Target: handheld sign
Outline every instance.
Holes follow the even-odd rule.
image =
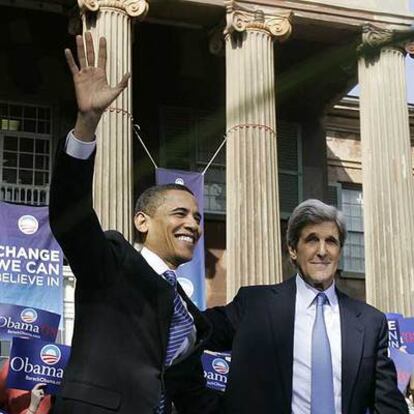
[[[387,323],[388,321],[389,341],[389,348],[394,348],[398,349],[401,347],[402,343],[400,335],[399,320],[403,318],[403,314],[393,313],[386,313]]]
[[[48,207],[37,207],[17,205],[0,202],[0,302],[19,305],[27,307],[37,307],[58,314],[63,315],[63,252],[52,234],[49,223]]]
[[[60,315],[39,309],[15,305],[0,303],[0,339],[10,340],[13,337],[31,338],[44,340],[47,341],[55,341],[58,331],[60,319]]]
[[[204,351],[202,358],[202,362],[204,371],[204,376],[206,379],[206,384],[209,388],[220,391],[225,391],[227,383],[228,375],[230,368],[231,357],[230,353],[220,353],[208,351]]]
[[[397,349],[391,348],[390,351],[390,357],[393,361],[395,365],[397,373],[398,388],[404,395],[408,385],[412,374],[414,373],[414,355],[408,354]]]
[[[414,354],[414,318],[403,318],[399,320],[399,326],[402,345],[405,351],[410,354]]]
[[[45,393],[50,394],[56,394],[60,387],[67,362],[70,355],[70,347],[66,346],[38,340],[28,339],[14,338],[11,350],[9,370],[7,380],[7,387],[25,390],[30,390],[38,383],[46,383]]]

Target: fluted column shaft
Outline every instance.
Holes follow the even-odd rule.
[[[359,80],[361,89],[360,102],[364,210],[365,265],[367,302],[386,312],[398,312],[409,316],[414,314],[414,196],[408,111],[407,105],[404,55],[403,50],[392,45],[390,32],[382,32],[384,45],[378,44],[381,33],[371,28],[366,28],[363,39],[366,45],[374,38],[373,50],[366,49],[359,61]]]
[[[95,210],[104,229],[114,229],[119,231],[131,242],[133,235],[132,219],[133,209],[132,133],[131,124],[132,115],[131,80],[129,86],[111,105],[104,113],[97,130],[97,149],[95,165],[94,186],[93,196]],[[108,82],[115,86],[126,72],[131,73],[131,18],[145,15],[148,6],[143,0],[78,0],[82,13],[84,30],[91,31],[94,41],[96,51],[100,36],[106,37],[108,54],[107,70]]]
[[[272,22],[277,21],[277,30],[273,31],[270,20],[263,15],[241,11],[235,8],[234,3],[229,2],[227,12],[228,25],[225,32],[226,50],[226,76],[227,154],[226,162],[227,174],[227,299],[230,300],[241,286],[247,285],[276,283],[282,281],[282,268],[278,182],[275,90],[273,38],[286,36],[291,32],[288,16],[280,16]]]

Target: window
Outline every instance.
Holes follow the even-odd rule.
[[[178,107],[163,107],[161,111],[161,167],[198,171],[203,171],[224,139],[224,119],[204,111]],[[223,147],[209,167],[204,176],[204,212],[211,214],[225,214],[226,201],[225,196],[225,147]]]
[[[27,204],[40,205],[48,204],[48,187],[50,182],[51,168],[51,111],[50,107],[0,102],[0,196],[1,200]]]
[[[163,107],[161,111],[161,166],[167,168],[201,171],[202,172],[224,139],[225,120],[217,115],[189,108],[171,107]],[[287,218],[302,198],[302,188],[301,147],[300,130],[297,124],[278,121],[278,157],[280,206],[282,218]],[[206,213],[224,215],[226,207],[226,197],[225,147],[223,147],[205,174],[204,199],[204,209]]]
[[[363,218],[363,206],[362,189],[350,189],[342,188],[342,209],[346,222],[348,233],[343,253],[343,267],[344,275],[362,277],[365,272],[364,247]]]

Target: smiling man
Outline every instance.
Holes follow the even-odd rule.
[[[317,200],[307,200],[296,207],[289,220],[287,232],[287,243],[291,260],[297,270],[297,274],[286,282],[271,286],[256,286],[241,288],[233,301],[226,306],[205,311],[213,326],[213,334],[208,345],[209,349],[220,351],[232,349],[232,360],[225,400],[225,414],[365,414],[369,412],[380,414],[408,413],[407,406],[397,387],[394,365],[387,355],[388,337],[385,315],[369,305],[352,299],[337,289],[334,281],[346,236],[344,219],[338,210]]]
[[[71,358],[65,371],[63,387],[54,407],[54,414],[106,414],[110,413],[169,414],[172,401],[179,413],[209,413],[213,411],[215,397],[206,390],[200,359],[203,344],[210,333],[209,324],[187,296],[177,281],[175,268],[192,259],[195,246],[201,234],[201,219],[196,200],[188,188],[174,184],[151,187],[139,197],[136,205],[134,221],[143,249],[139,252],[116,231],[103,232],[92,206],[92,186],[95,146],[95,130],[103,112],[128,85],[127,74],[116,87],[109,86],[106,77],[106,39],[100,38],[96,67],[91,33],[86,33],[85,42],[80,35],[76,38],[79,68],[69,50],[65,51],[69,67],[72,72],[79,111],[75,127],[68,135],[57,152],[50,194],[50,220],[52,229],[66,256],[77,280],[75,298],[75,319]]]

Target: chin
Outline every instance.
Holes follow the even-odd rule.
[[[193,258],[193,254],[189,255],[181,255],[177,257],[177,263],[178,261],[180,265],[183,264],[184,264],[192,260]]]

